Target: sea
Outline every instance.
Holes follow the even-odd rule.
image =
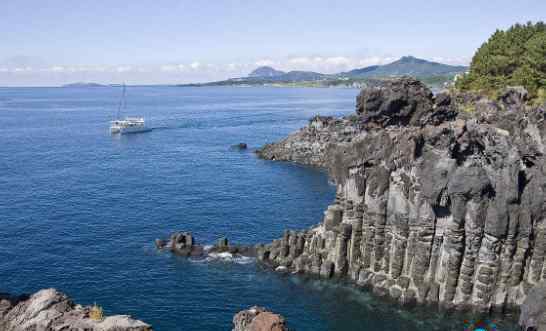
[[[283,315],[293,330],[370,330],[470,330],[481,317],[443,312],[429,308],[405,308],[342,281],[327,281],[301,276],[274,273],[250,259],[223,258],[203,260],[183,258],[155,249],[154,239],[167,237],[174,231],[191,231],[199,243],[211,244],[221,237],[227,237],[232,243],[247,244],[264,243],[280,237],[285,229],[304,229],[321,222],[326,206],[334,200],[335,188],[324,171],[291,163],[267,161],[257,158],[253,151],[266,143],[276,141],[305,125],[314,114],[340,116],[354,112],[357,89],[299,88],[267,88],[145,86],[128,88],[124,116],[144,116],[152,131],[139,134],[111,136],[108,123],[116,115],[121,93],[120,87],[46,88],[0,88],[0,292],[19,294],[52,287],[67,293],[77,304],[99,304],[107,314],[129,314],[150,324],[158,331],[231,330],[233,316],[240,310],[259,305]],[[516,330],[514,317],[490,318],[487,323],[497,330]],[[241,151],[232,146],[244,142],[250,148]]]

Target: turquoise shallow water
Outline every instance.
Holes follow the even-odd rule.
[[[46,287],[55,287],[67,293],[80,304],[100,303],[108,313],[127,313],[154,325],[156,330],[229,330],[234,313],[251,305],[262,305],[284,315],[295,330],[463,330],[465,316],[443,314],[425,309],[407,310],[377,299],[367,293],[344,284],[273,274],[250,261],[215,261],[206,263],[180,258],[154,250],[153,240],[179,230],[191,231],[201,243],[211,243],[222,235],[244,244],[268,241],[281,236],[284,229],[301,229],[320,222],[323,210],[334,197],[334,189],[323,172],[291,164],[258,160],[251,151],[236,151],[229,146],[245,141],[251,149],[276,140],[303,126],[314,114],[341,115],[353,112],[356,90],[326,89],[133,87],[128,89],[128,115],[144,115],[154,130],[149,133],[118,137],[109,136],[108,125],[118,101],[119,88],[0,88],[0,291],[17,293],[34,291]],[[497,321],[499,330],[515,329],[510,321]]]

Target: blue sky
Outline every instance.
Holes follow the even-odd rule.
[[[55,85],[76,81],[96,81],[106,83],[126,82],[137,84],[207,81],[245,75],[259,65],[271,65],[284,70],[314,70],[324,72],[334,72],[392,61],[403,55],[410,55],[452,64],[467,64],[476,48],[497,28],[506,28],[516,22],[546,20],[546,1],[465,0],[444,2],[415,0],[377,1],[241,1],[135,1],[116,0],[45,1],[3,0],[0,5],[0,85]]]

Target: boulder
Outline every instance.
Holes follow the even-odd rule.
[[[141,321],[136,320],[126,315],[119,315],[104,317],[97,319],[90,318],[91,307],[84,307],[74,304],[69,297],[55,289],[46,289],[37,292],[31,296],[14,297],[5,295],[0,295],[0,330],[5,331],[28,331],[41,330],[48,331],[61,330],[84,331],[152,331],[151,326]]]
[[[356,109],[357,114],[361,116],[361,121],[371,126],[375,126],[384,127],[394,125],[407,125],[418,126],[423,124],[425,117],[430,115],[433,110],[433,95],[430,89],[420,81],[410,77],[404,77],[387,82],[384,86],[364,89],[360,93],[357,98]]]
[[[528,98],[528,91],[522,86],[514,86],[512,87],[508,87],[503,90],[499,98],[506,108],[510,110],[521,109],[525,104]]]
[[[232,331],[289,331],[283,316],[271,312],[262,307],[255,306],[245,310],[244,310],[236,314],[233,319],[233,327]]]

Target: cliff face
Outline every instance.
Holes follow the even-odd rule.
[[[91,307],[84,307],[74,304],[65,294],[61,293],[54,289],[45,289],[38,292],[29,297],[16,297],[3,294],[0,294],[0,330],[5,331],[55,331],[59,330],[88,331],[152,331],[152,328],[147,324],[124,315],[109,316],[99,320],[95,320],[90,318]]]
[[[519,89],[509,89],[497,103],[477,96],[440,94],[435,97],[422,83],[405,77],[383,87],[363,90],[357,98],[357,114],[344,119],[316,118],[305,128],[276,144],[266,146],[258,153],[261,157],[274,160],[288,160],[327,168],[338,186],[336,200],[325,212],[324,220],[319,226],[302,232],[286,231],[283,238],[258,248],[258,258],[265,262],[288,267],[291,271],[311,273],[322,277],[345,276],[363,286],[370,286],[375,293],[392,297],[403,303],[414,302],[461,308],[466,307],[483,311],[509,308],[523,303],[532,286],[546,277],[546,226],[543,209],[545,182],[544,146],[545,108],[528,109],[524,104],[525,92]]]
[[[546,282],[541,282],[540,284],[533,288],[522,305],[519,323],[523,331],[546,331]]]

